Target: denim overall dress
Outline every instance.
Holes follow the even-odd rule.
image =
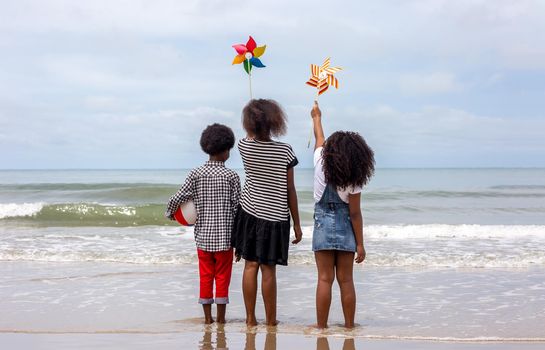
[[[326,250],[335,250],[356,252],[356,242],[349,211],[349,205],[340,198],[335,188],[328,184],[319,202],[315,203],[314,218],[314,227],[312,243],[312,247],[313,251]]]

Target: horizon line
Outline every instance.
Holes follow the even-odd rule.
[[[0,168],[0,171],[129,171],[127,170],[135,171],[139,170],[140,171],[165,170],[171,171],[186,170],[194,169],[195,167],[189,168]],[[530,170],[533,169],[538,170],[545,169],[545,166],[502,166],[474,167],[462,166],[458,167],[454,166],[448,167],[380,167],[375,170],[447,170],[451,169],[456,170],[472,170],[513,169],[526,169]],[[314,168],[312,167],[301,167],[297,169],[311,170]],[[244,167],[233,167],[232,170],[244,170]]]

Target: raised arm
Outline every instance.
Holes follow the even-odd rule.
[[[317,101],[315,101],[313,107],[311,111],[311,115],[313,120],[313,125],[315,140],[316,140],[314,149],[316,149],[320,147],[322,147],[325,142],[325,138],[322,126],[321,117],[321,111],[320,109]]]
[[[356,257],[355,259],[356,263],[361,263],[365,258],[366,254],[363,241],[363,220],[361,212],[360,201],[361,197],[361,193],[354,194],[349,194],[349,211],[352,225],[355,237],[357,248]]]
[[[293,244],[296,244],[300,242],[302,238],[302,232],[300,224],[300,220],[298,206],[298,202],[297,195],[294,182],[294,171],[293,167],[288,169],[287,175],[288,185],[288,204],[291,214],[294,226],[295,236],[295,240],[292,241]]]

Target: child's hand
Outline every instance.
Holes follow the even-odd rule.
[[[366,252],[364,246],[362,245],[358,245],[356,255],[355,262],[358,263],[358,264],[363,262],[366,256]]]
[[[294,244],[295,244],[299,243],[302,239],[302,231],[300,225],[295,225],[294,228],[295,235],[295,239],[291,242]]]
[[[320,109],[317,100],[316,102],[315,100],[314,105],[311,111],[311,117],[314,118],[321,118],[321,111]]]

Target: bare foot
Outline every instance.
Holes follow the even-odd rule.
[[[225,324],[226,322],[225,318],[217,318],[216,322],[219,324]]]
[[[357,323],[345,323],[344,327],[348,329],[353,329],[359,326],[359,324]]]
[[[327,323],[325,326],[323,326],[316,324],[314,324],[310,326],[310,327],[318,329],[327,329],[328,327]]]
[[[269,321],[265,324],[268,326],[277,326],[279,323],[279,321],[277,320],[273,321]]]
[[[203,304],[203,309],[205,321],[203,322],[206,324],[212,324],[214,321],[213,317],[212,319],[211,306],[212,308],[211,304]]]
[[[256,319],[254,318],[247,318],[246,321],[246,325],[250,327],[257,326],[258,324]]]

